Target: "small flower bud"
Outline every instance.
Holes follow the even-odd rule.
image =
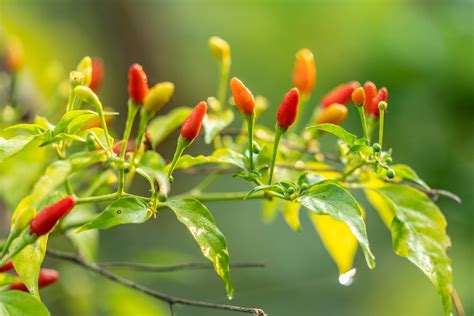
[[[170,82],[160,82],[162,83],[157,83],[154,87],[150,89],[144,100],[143,107],[145,110],[151,113],[155,113],[159,111],[162,107],[168,103],[174,92],[175,88],[174,84]]]
[[[309,94],[313,88],[316,81],[317,73],[316,67],[313,54],[309,49],[300,49],[296,54],[296,59],[293,74],[293,82],[294,84],[302,94]]]
[[[90,88],[96,93],[97,93],[101,86],[104,75],[104,68],[102,60],[99,58],[93,58],[92,61],[92,68],[91,81],[89,85],[89,89]]]
[[[75,205],[75,200],[73,196],[68,196],[55,203],[48,206],[41,210],[31,222],[30,227],[31,232],[39,236],[49,233],[54,227],[60,219],[66,215]]]
[[[216,59],[221,61],[230,58],[230,47],[228,43],[224,40],[222,38],[215,36],[213,36],[209,38],[208,44],[212,54]]]
[[[328,123],[332,124],[339,125],[344,121],[348,113],[347,107],[341,104],[339,104],[335,103],[323,109],[319,114],[316,120],[316,124],[321,124]]]
[[[71,71],[69,74],[69,82],[72,87],[77,87],[75,86],[83,85],[85,81],[85,76],[82,72],[76,71]]]
[[[201,128],[202,122],[207,111],[207,106],[206,102],[202,101],[194,108],[193,111],[184,123],[181,129],[181,137],[190,142],[191,142],[197,137],[199,133]]]
[[[375,142],[372,146],[373,149],[375,153],[379,152],[381,151],[381,147],[380,144],[376,143]]]
[[[351,96],[353,101],[355,105],[359,107],[364,105],[365,99],[365,92],[363,88],[362,87],[358,87],[360,88],[355,89]]]
[[[361,85],[356,81],[350,81],[352,82],[341,84],[339,85],[324,96],[321,102],[322,106],[326,107],[334,103],[347,104],[351,100],[351,96],[355,89],[356,89]]]
[[[5,63],[6,69],[12,72],[16,72],[16,71],[20,70],[23,65],[24,61],[23,52],[23,48],[21,43],[19,39],[15,38],[9,40],[6,47],[5,58]]]
[[[39,273],[38,282],[38,287],[41,288],[45,287],[56,282],[59,278],[59,272],[55,270],[51,269],[41,269]],[[20,282],[16,283],[10,284],[8,288],[11,290],[17,290],[27,292],[29,292],[27,287],[26,287],[23,283]]]
[[[91,104],[95,104],[96,105],[101,104],[99,99],[95,93],[88,87],[82,85],[78,85],[74,90],[74,93],[78,96]]]
[[[84,84],[84,85],[89,86],[91,82],[92,78],[92,61],[90,57],[89,56],[85,56],[79,63],[76,68],[76,70],[83,73],[85,77]]]
[[[386,111],[387,107],[387,103],[384,101],[382,101],[378,103],[378,106],[379,112],[382,111]]]
[[[253,115],[255,108],[255,100],[250,90],[237,78],[233,77],[230,81],[230,85],[235,104],[244,115]]]
[[[128,86],[128,90],[129,96],[132,101],[137,104],[143,104],[144,99],[147,94],[149,89],[148,84],[147,77],[141,65],[137,64],[133,64],[129,69],[128,78],[129,82]]]
[[[393,179],[395,176],[395,171],[393,169],[389,168],[388,168],[386,172],[386,176],[390,179]]]
[[[281,128],[286,129],[290,127],[294,122],[296,118],[299,100],[299,90],[296,88],[292,88],[285,96],[278,110],[277,115],[277,123]]]
[[[383,160],[384,160],[385,163],[390,164],[393,162],[392,157],[388,156],[385,156]]]

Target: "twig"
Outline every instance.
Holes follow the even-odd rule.
[[[263,316],[267,315],[262,309],[220,304],[216,304],[199,301],[190,300],[171,296],[151,289],[129,280],[106,270],[95,264],[89,263],[79,256],[55,250],[48,249],[47,254],[54,258],[68,261],[79,265],[102,276],[122,285],[142,292],[156,298],[167,302],[170,306],[177,304],[200,307],[214,309],[245,313],[253,314],[259,316]]]
[[[120,268],[132,270],[136,270],[146,272],[169,272],[187,270],[200,270],[213,269],[213,266],[211,264],[203,263],[189,263],[173,265],[166,266],[162,266],[150,264],[144,264],[121,262],[105,262],[97,265],[103,268]],[[262,268],[266,266],[262,263],[243,262],[241,263],[235,263],[231,264],[231,268]]]
[[[455,306],[458,316],[465,316],[464,311],[460,297],[455,288],[453,287],[451,292],[451,296]]]

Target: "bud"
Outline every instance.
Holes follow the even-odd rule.
[[[147,77],[141,65],[137,64],[133,64],[129,69],[128,78],[129,79],[128,90],[129,96],[132,101],[137,104],[142,104],[146,95],[147,95],[149,89],[148,86]]]
[[[344,121],[347,116],[348,112],[347,107],[341,104],[334,103],[326,108],[323,109],[319,114],[316,120],[316,124],[321,124],[328,123],[332,124],[339,125]]]
[[[233,77],[230,82],[230,85],[235,104],[244,115],[253,115],[255,107],[255,100],[250,90],[237,78]]]
[[[99,99],[95,93],[88,87],[80,85],[74,89],[74,93],[78,96],[83,99],[90,104],[99,105],[101,104]]]
[[[23,65],[24,62],[23,49],[22,45],[19,39],[15,38],[9,40],[6,48],[5,57],[5,65],[8,71],[15,72],[19,70],[20,70]]]
[[[30,227],[31,233],[35,234],[39,236],[49,233],[54,227],[60,219],[66,215],[75,205],[75,200],[73,196],[68,196],[55,203],[48,206],[41,210],[31,222]]]
[[[59,272],[55,270],[51,269],[41,269],[39,273],[38,284],[39,288],[42,288],[56,282],[59,278]],[[9,285],[9,289],[12,290],[18,290],[20,291],[29,292],[27,288],[23,283],[19,282],[18,283],[14,283]]]
[[[77,87],[75,86],[83,85],[85,81],[85,76],[82,72],[76,71],[71,71],[69,74],[69,82],[72,87]]]
[[[374,104],[373,107],[374,107],[373,111],[373,115],[377,117],[379,117],[380,113],[380,105],[382,101],[383,103],[383,110],[386,111],[387,105],[386,100],[387,102],[388,96],[388,90],[384,87],[382,87],[378,92],[374,100]]]
[[[286,129],[290,127],[294,122],[296,118],[297,114],[297,110],[299,101],[299,90],[296,88],[292,88],[285,96],[278,110],[277,115],[277,122],[280,128]]]
[[[365,92],[363,88],[361,87],[359,87],[353,91],[351,98],[352,96],[352,100],[356,106],[363,106],[365,101]]]
[[[376,86],[373,82],[369,81],[364,84],[365,100],[364,106],[365,112],[375,116],[378,116],[378,110],[377,106],[374,101],[377,94],[377,90]]]
[[[202,101],[194,108],[193,111],[184,123],[181,129],[181,137],[187,141],[191,142],[197,137],[199,133],[201,128],[202,122],[207,111],[207,106],[206,102]]]
[[[299,90],[303,94],[309,94],[313,88],[316,81],[317,73],[316,67],[314,59],[312,52],[308,49],[300,49],[296,54],[296,59],[293,74],[293,83]]]
[[[89,85],[89,89],[90,88],[96,93],[97,93],[102,83],[102,82],[104,75],[104,68],[102,60],[99,58],[93,58],[92,61],[92,68],[91,81]]]
[[[151,113],[155,113],[159,111],[162,107],[168,103],[174,92],[175,88],[174,84],[170,82],[162,82],[157,84],[150,89],[144,100],[143,107],[145,110]]]
[[[92,61],[90,57],[89,56],[85,56],[79,63],[76,68],[76,70],[83,73],[85,77],[84,85],[89,86],[91,82],[92,78]]]
[[[373,149],[376,153],[381,151],[382,148],[381,148],[380,144],[376,143],[375,142],[372,146]]]
[[[215,36],[213,36],[209,38],[208,44],[212,54],[216,59],[221,61],[230,58],[230,47],[228,43],[224,40],[222,38]]]
[[[394,170],[390,168],[388,168],[386,172],[386,176],[390,179],[393,179],[395,176],[396,175]]]
[[[321,102],[322,106],[326,107],[334,103],[347,104],[351,100],[351,96],[355,89],[356,89],[361,85],[356,81],[350,81],[352,82],[341,84],[339,85],[324,96]]]

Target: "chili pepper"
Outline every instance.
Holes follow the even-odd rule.
[[[170,82],[162,82],[157,84],[150,89],[148,93],[145,97],[143,105],[143,108],[150,113],[155,113],[159,111],[162,107],[168,103],[174,92],[175,88],[174,84]]]
[[[180,136],[191,143],[199,134],[204,117],[207,111],[207,106],[206,102],[202,101],[194,108],[193,111],[186,120],[182,126]]]
[[[59,272],[55,270],[51,269],[41,269],[39,273],[38,284],[39,288],[42,288],[54,283],[59,279]],[[14,283],[9,285],[9,289],[12,290],[17,290],[27,292],[29,292],[27,287],[23,283],[19,282],[18,283]]]
[[[321,124],[328,123],[332,124],[339,125],[344,121],[348,113],[347,107],[341,104],[334,103],[326,108],[323,109],[320,113],[316,120],[316,124]]]
[[[379,117],[380,115],[380,111],[378,106],[381,101],[386,102],[388,98],[388,90],[384,87],[382,87],[382,88],[378,90],[377,94],[374,99],[368,111],[368,113],[376,117]]]
[[[277,115],[277,122],[281,129],[288,129],[294,122],[296,118],[297,114],[299,99],[299,90],[296,88],[292,88],[285,96],[278,110]]]
[[[212,54],[217,60],[221,60],[228,59],[230,56],[230,47],[228,43],[224,40],[222,38],[215,36],[213,36],[209,38],[208,44]]]
[[[326,107],[334,103],[347,104],[351,100],[351,96],[355,89],[356,89],[361,85],[356,81],[352,81],[347,83],[341,84],[336,87],[324,96],[321,102],[322,106]]]
[[[255,106],[255,100],[250,90],[237,78],[233,77],[230,81],[230,86],[234,100],[236,105],[243,114],[247,116],[254,114]]]
[[[355,105],[359,107],[364,105],[365,99],[365,92],[363,88],[364,87],[360,87],[356,89],[355,89],[351,96],[353,101]]]
[[[89,89],[90,88],[96,93],[97,93],[102,83],[102,82],[104,75],[104,68],[102,60],[100,58],[94,57],[96,58],[92,58],[92,70],[91,81],[89,85]]]
[[[0,273],[3,272],[4,272],[14,269],[12,260],[9,260],[6,264],[0,267]]]
[[[39,236],[49,233],[53,229],[57,222],[69,212],[75,205],[75,200],[73,196],[68,196],[55,203],[48,206],[41,210],[31,222],[30,227],[31,233],[35,234]]]
[[[376,86],[373,82],[369,81],[364,84],[365,100],[364,106],[365,112],[374,116],[375,116],[378,111],[377,105],[375,103],[375,98],[377,95],[377,90]]]
[[[129,69],[128,77],[129,81],[128,90],[129,96],[132,101],[137,104],[142,104],[146,95],[147,95],[149,89],[148,86],[147,77],[144,71],[142,66],[138,64],[133,64]]]
[[[10,71],[11,72],[15,72],[19,70],[20,70],[23,65],[24,61],[23,54],[23,48],[21,42],[16,38],[14,38],[9,40],[7,46],[6,45],[5,58],[5,63],[6,69]]]
[[[317,73],[314,57],[312,53],[309,49],[300,49],[296,54],[296,59],[293,74],[293,83],[299,90],[303,94],[309,94],[313,88],[316,81]]]

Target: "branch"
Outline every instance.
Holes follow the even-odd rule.
[[[205,174],[209,173],[216,174],[231,173],[235,173],[242,170],[236,167],[216,166],[212,167],[192,167],[184,169],[179,169],[183,172],[190,174]],[[324,172],[333,171],[341,171],[334,168],[323,168],[307,167],[302,163],[297,162],[293,164],[283,163],[277,163],[275,167],[282,169],[286,169],[304,171]]]
[[[47,254],[54,258],[71,262],[81,266],[102,276],[122,285],[139,291],[168,303],[171,309],[173,305],[178,304],[199,307],[222,310],[253,314],[259,316],[265,316],[267,315],[262,309],[254,308],[242,307],[230,305],[216,304],[199,301],[190,300],[171,296],[151,289],[134,282],[108,271],[97,265],[86,261],[81,257],[76,255],[59,251],[48,249]]]
[[[173,265],[166,266],[162,266],[150,264],[144,264],[121,262],[105,262],[97,265],[103,268],[120,268],[132,270],[136,270],[146,272],[170,272],[186,270],[200,270],[213,269],[213,266],[211,264],[203,263],[189,263]],[[241,263],[235,263],[230,265],[231,268],[262,268],[266,266],[262,263],[243,262]]]

